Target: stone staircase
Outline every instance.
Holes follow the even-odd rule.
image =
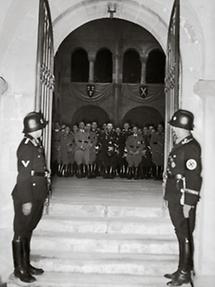
[[[139,286],[148,287],[160,287],[166,285],[166,281],[163,277],[164,273],[175,270],[177,263],[177,246],[173,230],[167,214],[158,204],[153,204],[154,199],[150,200],[150,183],[140,195],[139,191],[134,192],[133,197],[120,199],[119,192],[114,186],[115,193],[112,197],[110,192],[103,192],[99,194],[88,186],[87,181],[83,181],[89,191],[87,195],[85,190],[78,195],[74,187],[75,183],[71,182],[72,195],[68,192],[69,188],[64,189],[61,196],[53,196],[50,207],[49,214],[44,216],[34,233],[32,241],[32,259],[34,264],[42,267],[46,271],[44,275],[37,277],[37,282],[26,285],[38,287],[122,287],[135,287]],[[8,286],[13,287],[23,284],[11,276]],[[111,181],[106,186],[107,190],[115,183]],[[76,188],[80,190],[80,182],[78,182]],[[122,182],[126,189],[126,180]],[[156,193],[161,188],[157,185]],[[141,201],[137,200],[141,194]],[[128,188],[132,186],[131,181]]]

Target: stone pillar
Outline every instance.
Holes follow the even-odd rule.
[[[88,78],[89,82],[94,82],[94,70],[95,58],[95,54],[90,54],[89,57],[89,80]]]
[[[11,242],[13,235],[13,218],[14,214],[11,193],[15,185],[17,173],[17,167],[16,150],[23,136],[22,130],[23,128],[23,118],[26,114],[34,109],[35,96],[36,70],[37,41],[38,19],[38,12],[39,6],[38,1],[31,1],[25,0],[20,2],[12,1],[1,7],[1,20],[0,38],[5,40],[0,43],[0,60],[1,74],[8,84],[8,89],[0,95],[0,133],[1,137],[0,144],[0,192],[1,196],[0,207],[0,244],[1,248],[0,255],[0,277],[3,282],[7,281],[8,276],[10,275],[13,269],[11,246]]]
[[[141,56],[141,79],[140,83],[142,84],[146,83],[146,68],[147,58],[145,56]]]
[[[201,80],[197,82],[194,88],[195,93],[199,95],[202,101],[203,117],[203,132],[202,136],[203,140],[202,144],[203,184],[201,192],[201,199],[197,213],[197,226],[195,236],[196,240],[195,241],[196,244],[195,253],[196,270],[199,275],[214,275],[215,265],[215,259],[214,255],[215,245],[215,218],[214,214],[215,200],[214,180],[215,152],[214,148],[215,140],[215,118],[214,114],[215,100],[215,81]]]

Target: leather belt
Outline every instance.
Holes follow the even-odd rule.
[[[31,174],[32,176],[36,176],[45,177],[46,173],[44,172],[40,172],[32,171]]]

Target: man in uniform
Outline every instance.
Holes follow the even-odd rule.
[[[85,130],[88,136],[88,140],[89,142],[87,147],[88,153],[88,158],[86,158],[87,172],[87,176],[88,178],[92,178],[96,176],[95,170],[96,152],[97,137],[96,130],[92,130],[92,126],[89,122],[88,124],[87,122]]]
[[[113,124],[111,123],[107,123],[107,126],[104,133],[100,135],[102,136],[100,137],[101,151],[101,160],[103,168],[104,177],[107,178],[111,178],[115,177],[116,173],[117,161],[117,152],[116,139],[116,135],[113,128]]]
[[[75,147],[74,158],[77,165],[77,171],[76,176],[79,178],[85,177],[86,175],[86,165],[89,158],[89,150],[88,148],[90,140],[88,137],[88,133],[86,133],[85,128],[85,124],[82,120],[79,124],[79,130],[76,132],[75,137]]]
[[[126,159],[127,153],[125,146],[126,141],[128,137],[129,136],[133,133],[131,131],[130,124],[127,122],[126,121],[123,125],[123,128],[121,134],[120,140],[120,144],[121,148],[120,148],[122,152],[121,155],[121,162],[120,177],[125,177],[127,176],[128,168]]]
[[[194,118],[192,113],[186,110],[182,110],[180,109],[174,113],[169,123],[172,127],[173,135],[175,139],[175,143],[168,157],[167,169],[164,178],[164,186],[165,190],[164,199],[167,200],[170,217],[173,224],[178,241],[179,249],[179,262],[177,271],[171,274],[164,274],[165,277],[172,280],[167,284],[170,286],[180,286],[187,283],[192,283],[191,276],[191,272],[193,269],[193,238],[192,236],[195,226],[196,205],[199,200],[199,195],[202,181],[201,174],[201,149],[199,144],[192,135],[191,130],[193,130],[193,122]]]
[[[151,135],[150,144],[152,156],[152,159],[154,166],[153,174],[155,179],[162,179],[163,170],[164,154],[164,133],[162,124],[158,124],[157,129],[157,131]]]
[[[25,135],[19,146],[17,151],[18,167],[18,172],[17,181],[12,193],[14,205],[14,236],[12,244],[14,267],[14,275],[22,281],[29,283],[33,282],[37,279],[31,275],[39,275],[44,272],[42,269],[34,267],[30,264],[30,243],[33,231],[36,227],[42,216],[44,203],[48,194],[48,181],[49,173],[46,167],[44,151],[40,141],[40,138],[42,134],[42,129],[47,125],[41,113],[31,112],[24,119],[24,129],[23,131]]]
[[[143,149],[144,145],[143,144],[143,139],[142,135],[138,133],[138,129],[137,126],[134,126],[132,130],[132,135],[128,136],[126,143],[127,155],[126,160],[128,164],[128,171],[127,178],[130,179],[133,177],[135,178],[133,179],[138,179],[139,174],[138,173],[138,169],[141,162]]]

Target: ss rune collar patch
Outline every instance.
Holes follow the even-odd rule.
[[[187,159],[186,166],[188,170],[195,170],[197,166],[197,163],[195,159],[189,159],[188,161]]]
[[[27,168],[27,167],[30,162],[30,160],[26,161],[23,160],[21,161],[24,167]]]

